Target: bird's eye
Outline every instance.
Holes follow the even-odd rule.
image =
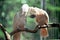
[[[31,18],[35,18],[37,16],[34,15],[30,15]]]

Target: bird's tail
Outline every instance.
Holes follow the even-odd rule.
[[[44,37],[48,37],[48,32],[47,28],[41,28],[40,31],[41,36]]]

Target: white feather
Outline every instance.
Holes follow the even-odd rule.
[[[22,7],[22,11],[24,12],[28,12],[29,6],[28,4],[23,4]]]

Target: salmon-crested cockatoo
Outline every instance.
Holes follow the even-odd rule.
[[[28,12],[29,7],[28,4],[23,4],[20,11],[14,16],[13,29],[16,30],[18,28],[24,29],[24,27],[26,23],[25,24],[26,20],[26,16]],[[15,33],[13,36],[13,40],[20,40],[20,38],[21,32],[17,32],[19,33]]]
[[[29,7],[29,11],[30,15],[34,15],[35,17],[35,18],[37,25],[41,25],[38,27],[47,27],[44,25],[48,25],[49,19],[49,17],[46,11],[42,9],[40,9],[36,7]],[[44,37],[48,37],[48,32],[47,28],[41,28],[40,31],[40,36]]]

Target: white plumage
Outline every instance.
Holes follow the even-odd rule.
[[[22,7],[22,11],[24,12],[28,12],[29,6],[28,4],[23,4]]]

